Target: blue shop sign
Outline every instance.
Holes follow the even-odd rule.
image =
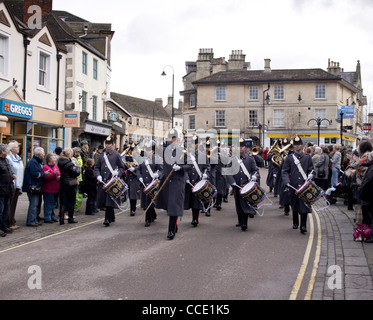
[[[341,112],[343,112],[343,118],[346,119],[354,119],[355,117],[355,107],[353,105],[350,105],[346,106],[339,106],[338,109],[338,119],[342,118],[341,117]]]
[[[2,114],[19,117],[22,118],[31,120],[33,117],[33,106],[28,105],[13,101],[4,99],[0,100],[0,113]]]

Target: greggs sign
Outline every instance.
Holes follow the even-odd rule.
[[[0,100],[0,113],[7,115],[14,116],[31,120],[33,117],[33,106],[28,105],[4,99]]]

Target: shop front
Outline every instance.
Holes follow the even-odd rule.
[[[270,143],[271,147],[278,139],[286,139],[284,138],[290,139],[294,138],[296,135],[302,138],[304,145],[308,143],[317,144],[318,140],[318,133],[301,133],[297,134],[279,133],[268,133],[266,137],[270,139]],[[341,139],[340,132],[336,131],[334,132],[320,133],[320,145],[333,145],[339,143],[341,143]],[[356,146],[356,138],[352,135],[344,133],[343,136],[343,145],[348,146]]]
[[[50,152],[54,153],[56,146],[64,147],[65,130],[62,121],[62,113],[48,109],[30,105],[23,102],[21,98],[17,99],[20,96],[13,91],[12,98],[17,98],[13,100],[7,97],[0,98],[0,115],[6,116],[8,120],[2,129],[0,127],[0,139],[1,143],[6,144],[12,141],[17,141],[20,145],[20,155],[24,162],[24,166],[32,158],[36,147],[43,147],[46,154]]]

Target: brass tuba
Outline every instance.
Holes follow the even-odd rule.
[[[129,167],[133,167],[135,168],[139,166],[139,165],[135,159],[133,159],[133,151],[130,149],[135,147],[135,145],[134,144],[125,149],[121,155],[122,156],[122,160],[127,169],[131,168]],[[126,161],[127,157],[131,157],[132,159],[132,161]],[[135,175],[137,175],[136,172],[131,172]]]
[[[278,142],[277,140],[270,150],[269,153],[272,153],[273,155],[271,159],[271,160],[276,166],[280,167],[282,163],[283,158],[282,160],[281,150],[279,146],[278,147]]]
[[[279,146],[278,147],[278,142],[277,140],[275,144],[274,144],[269,152],[269,153],[273,153],[272,159],[271,160],[276,166],[280,167],[285,157],[288,155],[291,144],[289,144],[283,148],[281,150]]]
[[[260,151],[259,147],[255,146],[253,146],[251,151],[252,153],[252,155],[257,155],[261,152]]]

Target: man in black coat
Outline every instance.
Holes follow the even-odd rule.
[[[237,226],[241,227],[242,231],[247,231],[248,217],[253,217],[256,213],[255,209],[247,203],[245,199],[241,196],[240,189],[244,187],[248,183],[252,180],[255,181],[257,180],[258,172],[259,170],[254,159],[250,154],[246,153],[246,149],[244,140],[242,138],[240,141],[240,160],[232,156],[232,165],[239,168],[239,170],[237,174],[227,176],[227,182],[232,186],[234,193],[235,202],[236,210],[238,218],[238,222]],[[248,174],[247,176],[244,171],[243,167],[245,167]],[[242,166],[240,163],[242,160]]]
[[[100,155],[98,160],[95,166],[95,172],[97,179],[100,183],[98,189],[97,205],[99,208],[106,207],[104,226],[109,227],[110,223],[115,221],[114,208],[118,207],[117,205],[106,192],[103,188],[103,184],[109,181],[112,177],[116,176],[121,177],[125,173],[125,169],[124,164],[119,153],[115,150],[115,146],[113,137],[108,137],[105,143],[106,148],[105,152]],[[105,160],[105,156],[106,156],[113,172],[110,169]]]
[[[203,151],[199,150],[198,136],[193,137],[194,143],[194,150],[190,150],[188,153],[188,161],[187,161],[190,166],[190,170],[188,172],[188,177],[186,182],[185,201],[185,205],[184,209],[187,210],[192,209],[192,220],[191,224],[195,227],[199,224],[199,220],[200,210],[204,209],[203,204],[199,199],[192,191],[192,185],[194,185],[201,180],[208,180],[210,175],[210,165],[206,155]]]
[[[12,196],[12,193],[14,189],[13,180],[15,176],[13,174],[7,159],[8,149],[7,145],[1,144],[0,147],[0,237],[5,237],[7,233],[12,233],[12,230],[7,228],[7,222],[9,213],[10,205],[10,200]]]
[[[299,225],[299,215],[301,215],[301,221],[300,230],[303,235],[307,232],[307,219],[308,213],[312,213],[312,209],[304,203],[304,201],[296,195],[294,189],[298,189],[304,184],[307,178],[312,173],[313,169],[313,164],[311,156],[308,155],[303,152],[303,143],[300,137],[296,137],[293,144],[295,153],[287,157],[281,172],[282,177],[283,185],[289,187],[289,195],[291,198],[291,205],[293,213],[293,229],[298,229]],[[306,176],[306,179],[298,168],[296,162],[299,161],[300,165]]]
[[[187,178],[187,172],[190,168],[186,161],[185,153],[183,148],[177,144],[176,139],[177,135],[176,130],[172,129],[169,134],[169,144],[164,148],[163,157],[163,170],[162,174],[163,178],[160,183],[161,187],[164,183],[164,187],[157,198],[156,204],[156,208],[166,210],[169,217],[168,239],[173,240],[177,231],[177,224],[178,218],[183,216],[184,209],[185,189],[185,185]],[[172,170],[173,173],[167,182],[165,182],[170,174]]]

